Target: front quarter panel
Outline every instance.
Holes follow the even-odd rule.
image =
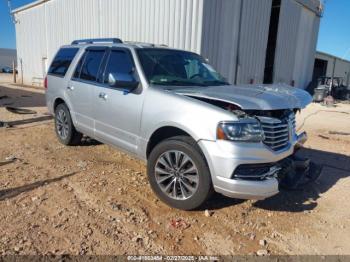
[[[146,145],[153,133],[159,128],[169,126],[181,129],[189,134],[195,141],[204,140],[216,141],[216,127],[220,121],[232,121],[237,120],[236,116],[219,108],[203,102],[154,87],[150,87],[145,98],[141,123],[141,136],[144,141],[144,145],[142,151],[144,158],[146,154]]]

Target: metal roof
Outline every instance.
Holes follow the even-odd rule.
[[[316,55],[318,54],[326,56],[339,60],[349,63],[350,63],[350,60],[347,60],[336,56],[331,54],[320,51],[318,51],[317,50]]]
[[[322,16],[324,7],[321,1],[319,0],[295,0],[295,1],[311,11],[315,13],[319,16]]]
[[[293,0],[299,3],[305,7],[318,14],[318,15],[322,15],[323,10],[323,6],[320,0]],[[39,5],[52,0],[37,0],[33,2],[23,6],[17,8],[12,11],[12,15],[13,14],[29,9],[38,5]]]
[[[11,12],[13,14],[29,9],[38,5],[40,5],[46,2],[51,1],[49,0],[38,0],[36,1],[35,1],[26,5],[19,7],[15,9]]]

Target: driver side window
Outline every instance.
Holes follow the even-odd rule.
[[[108,85],[108,77],[110,73],[117,74],[127,74],[132,75],[134,72],[134,64],[131,56],[128,52],[120,50],[112,50],[109,57],[108,63],[107,63],[105,72],[104,77],[104,83]]]

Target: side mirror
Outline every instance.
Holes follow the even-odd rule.
[[[109,86],[114,87],[122,88],[127,89],[130,91],[137,88],[139,84],[139,83],[131,74],[117,73],[109,73],[108,78],[108,82]]]

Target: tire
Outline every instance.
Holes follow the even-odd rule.
[[[74,126],[72,120],[68,107],[64,104],[62,103],[57,106],[55,110],[55,129],[57,137],[60,142],[61,143],[68,146],[72,146],[77,145],[81,142],[82,136],[82,134],[77,131]]]
[[[196,143],[192,138],[184,136],[180,136],[165,140],[157,145],[150,154],[148,161],[147,171],[148,177],[151,187],[154,192],[163,202],[172,207],[182,210],[195,210],[202,206],[213,193],[213,189],[210,172],[204,157],[200,149]]]

